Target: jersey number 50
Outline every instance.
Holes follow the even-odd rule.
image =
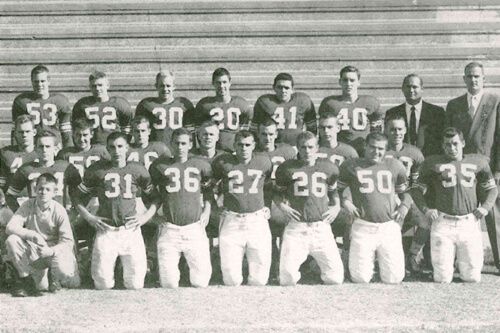
[[[376,187],[379,193],[388,194],[393,191],[392,177],[392,173],[388,170],[380,170],[374,173],[374,170],[357,170],[357,176],[358,180],[362,186],[358,189],[362,193],[373,193]]]

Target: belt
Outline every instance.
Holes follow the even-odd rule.
[[[471,213],[464,215],[451,215],[440,212],[441,216],[444,218],[451,220],[458,221],[462,220],[466,220],[473,216],[473,214]]]
[[[224,214],[231,215],[240,218],[261,214],[265,209],[269,209],[266,207],[265,207],[253,212],[243,213],[236,212],[228,210],[224,210],[223,213]]]

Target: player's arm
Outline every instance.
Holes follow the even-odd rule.
[[[397,208],[393,215],[394,220],[402,226],[405,218],[410,208],[412,203],[412,198],[408,192],[409,188],[408,178],[407,180],[406,170],[403,164],[397,160],[392,159],[396,166],[396,175],[395,190],[401,202]]]
[[[253,115],[252,120],[250,126],[250,130],[256,133],[259,125],[267,115],[269,117],[266,113],[263,105],[262,98],[263,97],[259,97],[256,102],[253,109]]]
[[[33,230],[24,227],[25,224],[29,217],[32,212],[31,211],[32,202],[27,201],[20,207],[12,217],[8,223],[6,227],[6,231],[7,235],[16,235],[25,240],[33,242],[39,245],[45,245],[46,243],[45,238],[39,233]]]
[[[213,191],[212,171],[211,167],[208,163],[201,171],[201,185],[200,183],[203,199],[203,209],[200,217],[200,221],[205,228],[209,223],[211,211],[211,203],[216,200]]]
[[[119,127],[121,132],[125,133],[125,134],[129,135],[131,131],[131,123],[134,116],[134,113],[128,101],[123,98],[120,98],[116,100],[119,101],[117,112],[118,122]]]
[[[351,170],[354,170],[354,168],[349,161],[345,161],[340,167],[339,173],[339,177],[337,180],[337,190],[340,203],[341,207],[345,208],[350,215],[354,217],[360,217],[360,212],[351,200],[351,196],[344,194],[346,189],[348,188],[351,181]]]
[[[310,98],[308,96],[308,104],[309,104],[304,114],[304,121],[306,128],[306,130],[311,132],[315,134],[317,134],[318,129],[316,112],[314,104]]]
[[[28,114],[27,110],[23,108],[23,106],[20,100],[19,96],[17,96],[14,100],[12,106],[11,113],[11,117],[12,123],[14,123],[18,116],[22,115],[23,114]],[[15,128],[13,127],[11,130],[11,145],[15,145],[16,144],[15,140],[14,133]]]
[[[0,190],[2,190],[4,194],[7,191],[8,187],[8,179],[10,172],[10,170],[8,169],[6,161],[2,158],[2,153],[0,150]]]
[[[69,210],[72,206],[71,198],[69,194],[70,193],[77,191],[78,186],[82,180],[79,172],[77,168],[72,164],[68,164],[68,165],[64,173],[64,184],[63,203],[65,208]]]
[[[478,208],[473,212],[475,216],[479,219],[487,215],[492,208],[495,203],[498,196],[498,189],[494,178],[490,168],[488,164],[485,159],[480,161],[480,170],[477,176],[478,184],[483,190],[486,194],[485,198]]]
[[[73,234],[70,223],[69,217],[66,211],[60,206],[56,205],[55,221],[54,221],[58,228],[58,240],[56,244],[51,247],[55,253],[64,251],[68,251],[68,248],[72,248],[74,243],[74,239]]]
[[[252,118],[253,120],[253,109],[249,103],[246,100],[242,99],[243,103],[242,108],[242,113],[240,117],[240,130],[246,129],[246,130],[250,129]]]
[[[438,211],[428,206],[424,196],[428,190],[431,185],[432,179],[432,171],[430,167],[430,163],[425,160],[420,169],[419,176],[417,181],[410,191],[413,200],[416,205],[425,215],[428,221],[431,222],[438,218]]]
[[[61,98],[58,104],[60,108],[58,114],[59,126],[59,130],[61,134],[62,142],[63,147],[73,146],[72,131],[71,118],[72,118],[70,105],[68,99],[64,96],[60,95]]]
[[[190,131],[194,136],[195,134],[195,124],[196,110],[192,102],[186,98],[182,98],[182,103],[185,110],[183,117],[183,127]]]
[[[419,177],[420,169],[424,161],[424,157],[420,150],[418,149],[419,150],[415,150],[416,154],[414,158],[414,162],[410,170],[410,187],[413,188],[417,182]]]
[[[29,183],[27,177],[24,173],[22,167],[17,170],[12,179],[8,188],[7,192],[5,193],[5,197],[7,204],[12,211],[16,212],[19,207],[17,200],[21,195],[22,191]]]
[[[492,169],[496,184],[500,186],[500,101],[499,101],[497,106],[496,115],[496,126],[494,136],[494,141],[492,149],[493,149],[492,155]]]
[[[288,220],[295,221],[301,221],[302,217],[301,213],[295,209],[291,207],[286,197],[286,193],[287,187],[289,183],[294,182],[290,176],[289,178],[289,173],[286,168],[286,164],[284,163],[277,167],[276,174],[276,179],[274,187],[272,192],[273,194],[273,200],[276,204],[279,209],[284,213]]]
[[[135,228],[140,227],[150,221],[156,212],[157,208],[160,204],[160,197],[156,189],[151,181],[151,177],[147,170],[143,167],[138,168],[138,174],[137,182],[142,191],[142,196],[144,203],[147,207],[147,211],[142,214],[136,214],[134,217],[127,220],[126,225],[128,227]]]
[[[329,224],[333,223],[335,219],[340,211],[340,200],[337,189],[337,180],[339,173],[338,167],[332,164],[332,166],[335,170],[334,171],[327,180],[327,191],[329,202],[329,206],[327,211],[323,215],[324,221]]]

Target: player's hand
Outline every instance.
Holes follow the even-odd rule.
[[[488,213],[488,212],[485,208],[481,207],[477,207],[473,212],[473,215],[479,220],[485,217]]]
[[[408,213],[409,210],[407,206],[400,204],[402,205],[399,205],[395,212],[394,212],[392,216],[395,222],[396,222],[401,225],[403,224],[405,218]]]
[[[139,227],[140,227],[148,222],[144,215],[134,215],[125,218],[125,227],[128,229],[135,229]]]
[[[283,202],[281,202],[278,206],[282,211],[289,221],[290,220],[297,221],[297,222],[301,220],[302,218],[301,214],[296,210],[287,204]]]
[[[425,216],[430,223],[434,222],[439,217],[439,213],[437,209],[429,209],[425,212]]]
[[[47,245],[46,241],[42,235],[37,232],[33,231],[32,231],[26,239],[36,244],[41,247],[47,246]]]
[[[500,185],[500,172],[495,172],[494,175],[495,183],[498,185]]]
[[[334,222],[340,211],[340,205],[337,205],[333,206],[329,206],[327,211],[322,215],[323,219],[324,222],[330,224]]]
[[[96,229],[96,230],[105,231],[109,229],[109,225],[104,221],[110,221],[110,219],[93,215],[91,215],[91,216],[87,221],[90,225]]]
[[[38,249],[38,254],[43,258],[47,257],[51,257],[54,256],[55,252],[54,251],[51,247],[47,246],[40,246]]]
[[[355,218],[359,218],[360,217],[360,213],[357,207],[349,200],[344,200],[343,205],[343,206],[351,216]]]

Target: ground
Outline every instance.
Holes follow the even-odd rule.
[[[105,331],[122,332],[151,331],[174,332],[288,332],[385,332],[389,331],[406,332],[445,332],[449,331],[472,332],[500,332],[500,277],[493,274],[492,266],[485,268],[481,283],[471,284],[457,282],[447,285],[436,284],[431,282],[405,282],[401,285],[385,285],[378,283],[363,285],[348,283],[338,286],[311,285],[307,284],[294,287],[280,287],[276,286],[256,287],[243,286],[238,287],[211,286],[205,290],[185,287],[174,290],[151,288],[135,291],[120,290],[100,291],[86,289],[76,290],[63,290],[56,294],[48,294],[39,298],[13,298],[8,294],[0,294],[0,331],[33,332],[100,332]]]

